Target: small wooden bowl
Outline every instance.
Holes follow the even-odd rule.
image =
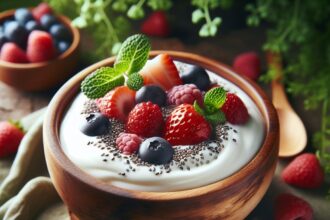
[[[277,115],[271,103],[263,92],[255,83],[236,74],[228,67],[211,59],[188,53],[169,51],[152,51],[151,58],[161,53],[167,53],[176,60],[200,65],[209,70],[214,72],[235,84],[248,94],[257,106],[262,114],[265,126],[265,134],[264,141],[260,149],[253,159],[240,170],[232,175],[215,183],[193,189],[171,192],[149,192],[129,190],[110,185],[89,175],[73,164],[66,156],[62,150],[59,135],[59,129],[65,111],[79,91],[81,81],[89,74],[101,66],[113,66],[114,58],[106,59],[87,68],[68,81],[58,92],[50,103],[43,127],[44,147],[48,169],[53,182],[58,192],[70,211],[72,219],[88,220],[97,219],[123,219],[127,220],[132,219],[136,220],[161,219],[243,219],[254,209],[265,193],[271,181],[275,168],[278,156],[279,127]]]
[[[78,51],[80,39],[80,34],[78,30],[71,25],[71,21],[63,15],[57,16],[57,17],[61,23],[65,25],[70,31],[73,39],[70,47],[65,52],[54,59],[46,62],[32,63],[22,64],[3,61],[0,60],[0,80],[6,84],[10,86],[14,87],[23,91],[41,91],[49,89],[54,87],[65,81],[73,72],[76,68],[79,56],[79,52]],[[13,17],[15,10],[11,10],[0,13],[0,22]]]

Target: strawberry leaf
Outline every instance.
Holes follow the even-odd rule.
[[[126,85],[131,89],[136,91],[140,89],[144,84],[144,82],[142,76],[138,73],[134,73],[130,75],[129,74],[127,81],[126,80]]]
[[[205,114],[204,110],[200,107],[196,100],[195,100],[193,105],[196,112],[203,116],[205,115]]]
[[[217,111],[211,114],[206,114],[205,117],[207,120],[213,124],[224,123],[226,120],[225,114],[220,110]]]

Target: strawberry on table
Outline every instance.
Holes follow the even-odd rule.
[[[305,153],[298,156],[283,170],[282,175],[282,179],[287,183],[294,186],[302,188],[318,188],[323,184],[324,180],[324,173],[317,158],[315,154],[309,153]]]
[[[166,15],[163,11],[155,11],[157,12],[153,12],[143,23],[141,27],[141,32],[145,34],[150,36],[163,37],[167,37],[170,33],[170,28],[167,20]]]
[[[6,121],[2,121],[1,123],[0,121],[0,157],[4,157],[8,156],[17,152],[20,143],[24,135],[24,133],[22,129],[18,123],[14,123]]]
[[[103,97],[98,99],[96,103],[101,113],[105,114],[106,116],[110,118],[114,118],[120,121],[125,122],[129,113],[134,106],[135,102],[135,91],[134,91],[130,89],[126,86],[119,86],[109,92]]]
[[[288,193],[283,193],[278,196],[275,201],[275,220],[293,220],[297,219],[306,220],[312,220],[313,218],[313,210],[311,206],[307,202],[300,198]]]
[[[161,54],[150,60],[148,60],[144,67],[140,70],[140,73],[143,78],[144,84],[155,84],[161,87],[166,91],[171,89],[174,86],[182,84],[182,82],[180,78],[179,73],[171,57],[167,54]]]
[[[180,106],[176,107],[166,120],[165,127],[164,137],[167,141],[173,145],[180,145],[197,144],[208,139],[211,134],[211,127],[209,123],[205,120],[203,116],[196,112],[193,105],[187,104],[181,104]]]
[[[16,63],[27,63],[28,61],[25,51],[24,51],[14,43],[8,42],[6,43],[5,43],[1,49],[0,58],[0,60]]]
[[[221,108],[226,117],[227,121],[233,124],[243,124],[247,122],[249,118],[249,115],[246,107],[240,98],[236,95],[232,93],[227,93],[227,95],[226,100],[224,104]]]
[[[234,59],[233,67],[235,71],[242,75],[244,75],[249,78],[253,80],[257,80],[259,78],[261,70],[260,69],[260,59],[258,55],[254,52],[248,52],[240,54]]]
[[[128,119],[126,124],[126,128],[129,133],[133,133],[139,135],[143,137],[150,137],[160,135],[162,131],[164,124],[163,117],[161,109],[158,105],[149,101],[147,102],[143,102],[136,105],[128,115]]]
[[[28,40],[27,49],[27,56],[30,62],[40,62],[47,61],[53,59],[56,55],[56,50],[54,46],[53,40],[50,34],[46,32],[37,30],[35,30],[30,33]]]

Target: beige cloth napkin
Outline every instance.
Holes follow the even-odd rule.
[[[0,186],[0,219],[9,220],[19,219],[30,220],[68,220],[69,218],[66,207],[64,206],[54,188],[48,175],[44,158],[42,140],[42,125],[45,109],[42,109],[22,119],[23,125],[28,131],[22,141],[9,173]],[[326,200],[325,197],[327,186],[317,190],[303,190],[291,187],[281,181],[280,175],[282,168],[289,161],[280,161],[277,167],[276,174],[273,179],[272,183],[264,198],[253,212],[249,215],[247,219],[254,220],[272,219],[273,203],[275,196],[282,192],[289,192],[302,198],[307,201],[312,205],[314,212],[314,219],[319,220],[330,220],[330,200]]]

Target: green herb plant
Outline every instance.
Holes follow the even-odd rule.
[[[264,20],[272,25],[268,32],[268,36],[267,41],[264,46],[265,50],[281,54],[287,64],[284,70],[284,81],[288,87],[288,91],[295,95],[299,95],[304,97],[304,104],[306,109],[321,109],[321,124],[320,131],[314,134],[314,145],[316,148],[316,153],[326,174],[330,177],[330,72],[330,3],[326,0],[303,1],[301,0],[257,0],[255,4],[248,4],[246,7],[251,14],[248,18],[248,24],[252,26],[258,26]],[[271,68],[263,78],[266,82],[276,77],[276,71]]]

